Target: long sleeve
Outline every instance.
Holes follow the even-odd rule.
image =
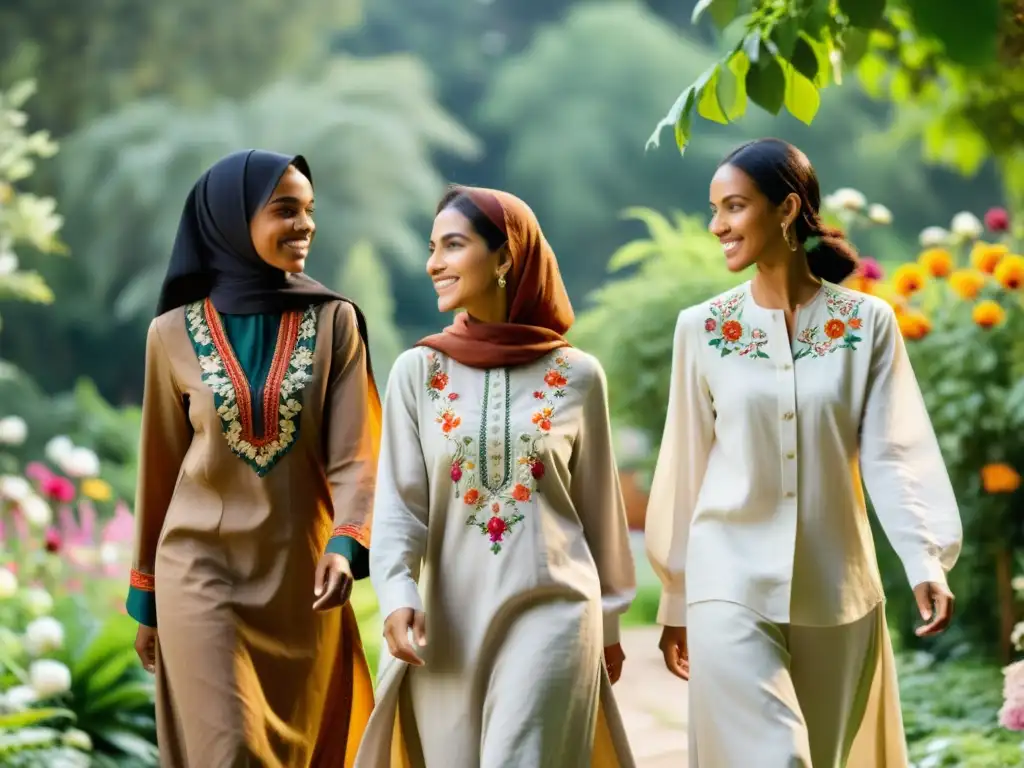
[[[366,348],[359,333],[355,311],[349,303],[341,303],[335,318],[331,367],[325,401],[325,422],[324,442],[325,472],[331,491],[335,527],[325,550],[347,557],[357,580],[369,576],[369,548],[373,498],[376,479],[380,425],[375,386],[368,373]]]
[[[714,440],[714,412],[710,395],[698,366],[699,340],[694,337],[695,318],[690,318],[688,309],[680,314],[675,329],[669,399],[665,425],[646,515],[645,536],[648,558],[663,587],[658,613],[658,624],[670,626],[685,626],[687,604],[685,570],[690,527]]]
[[[154,568],[157,545],[177,482],[181,466],[192,439],[192,432],[182,394],[175,382],[169,360],[160,335],[158,318],[149,325],[146,348],[145,374],[135,511],[135,529],[133,563],[126,607],[129,615],[141,624],[157,627]]]
[[[945,583],[946,575],[958,558],[962,540],[962,528],[956,500],[923,399],[892,310],[885,306],[876,312],[875,342],[861,427],[860,463],[866,486],[882,527],[902,562],[912,587],[928,581]]]
[[[635,568],[630,545],[627,518],[613,446],[612,434],[608,412],[607,384],[604,372],[595,360],[594,378],[584,401],[582,424],[573,452],[570,493],[596,566],[601,585],[604,620],[604,645],[608,646],[619,642],[620,617],[631,605],[636,593]]]
[[[399,608],[423,609],[417,583],[426,548],[427,534],[429,485],[418,425],[417,400],[417,383],[423,379],[417,376],[422,350],[415,349],[406,352],[397,359],[392,369],[385,397],[383,428],[374,511],[370,565],[371,580],[378,597],[381,615],[385,618]]]

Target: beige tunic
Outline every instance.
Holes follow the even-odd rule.
[[[148,338],[137,510],[137,534],[133,586],[155,588],[159,641],[157,672],[159,743],[163,767],[216,768],[248,765],[331,768],[351,765],[372,703],[372,689],[351,607],[322,613],[312,611],[314,570],[333,533],[365,539],[359,531],[370,510],[376,469],[366,411],[367,393],[363,347],[350,304],[333,301],[291,319],[292,351],[275,357],[276,390],[267,394],[267,407],[280,430],[272,442],[255,440],[245,416],[246,396],[238,378],[239,366],[216,343],[201,304],[173,310],[153,321]]]
[[[944,582],[960,551],[961,527],[956,500],[892,309],[880,299],[826,283],[811,302],[798,310],[792,343],[781,311],[758,307],[747,284],[681,313],[676,327],[669,409],[647,513],[646,534],[648,554],[664,585],[658,622],[673,626],[687,625],[687,606],[709,601],[734,602],[777,624],[810,627],[846,626],[868,615],[884,598],[861,483],[862,471],[879,520],[905,568],[910,587],[926,581]],[[894,667],[882,616],[878,649],[888,657],[873,667],[889,675]],[[885,739],[902,741],[901,724],[890,721],[887,737],[865,748],[883,751]],[[875,702],[881,689],[896,697],[895,680],[876,680]],[[898,698],[881,702],[898,720]],[[880,721],[877,709],[866,716],[873,729]],[[887,763],[852,761],[855,766]],[[890,755],[900,751],[890,740]]]
[[[363,768],[403,765],[460,768],[507,766],[566,768],[595,765],[630,766],[632,762],[602,660],[602,647],[618,642],[618,620],[635,595],[633,562],[611,439],[603,371],[593,358],[575,349],[563,349],[527,366],[486,371],[467,368],[437,352],[418,347],[400,356],[389,380],[374,519],[371,575],[384,617],[405,606],[427,612],[426,666],[413,669],[383,653],[378,688],[378,703],[356,763]]]

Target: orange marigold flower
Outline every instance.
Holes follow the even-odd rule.
[[[932,327],[929,318],[917,309],[904,309],[896,313],[898,326],[905,339],[912,340],[919,340],[923,338],[930,332]]]
[[[984,466],[981,470],[981,477],[984,490],[988,493],[1013,493],[1018,489],[1021,483],[1020,474],[1010,465],[1003,463],[994,463]]]
[[[859,274],[855,273],[844,282],[845,286],[853,290],[869,294],[873,294],[875,285],[877,281]]]
[[[954,260],[952,255],[948,250],[941,248],[932,248],[924,251],[919,255],[918,262],[931,276],[938,278],[943,278],[949,275],[953,268],[954,264]]]
[[[984,273],[974,269],[961,269],[953,272],[949,278],[949,284],[952,289],[961,299],[972,300],[976,298],[984,286],[986,278]]]
[[[893,289],[899,294],[903,296],[909,296],[918,291],[923,287],[927,278],[925,271],[919,264],[913,263],[908,263],[899,266],[893,273],[892,282]]]
[[[1008,252],[1007,246],[1000,244],[990,244],[982,241],[978,241],[973,248],[970,256],[972,265],[977,269],[985,273],[992,274],[1000,261]]]
[[[835,339],[842,338],[846,330],[846,326],[844,322],[837,318],[831,318],[824,325],[824,332],[827,337],[831,339]]]
[[[996,302],[992,300],[984,300],[975,305],[972,312],[972,320],[979,326],[986,329],[991,328],[1002,323],[1005,318],[1005,310]]]
[[[742,334],[742,326],[737,320],[729,320],[722,324],[722,336],[728,341],[732,342],[738,340]]]
[[[479,489],[474,488],[470,488],[463,494],[463,500],[466,505],[475,505],[478,501],[480,497]]]
[[[1024,286],[1024,256],[1016,255],[1007,255],[997,264],[993,273],[996,280],[1007,290],[1016,290]]]
[[[512,498],[520,502],[525,502],[529,501],[531,497],[531,490],[522,484],[516,484],[511,493]]]

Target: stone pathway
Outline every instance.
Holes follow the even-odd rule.
[[[622,677],[615,687],[615,694],[638,768],[684,768],[687,764],[687,694],[686,683],[673,676],[665,667],[657,646],[661,627],[624,628],[622,635],[622,643],[627,658]]]

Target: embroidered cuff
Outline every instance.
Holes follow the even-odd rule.
[[[911,588],[926,582],[934,582],[943,585],[947,584],[946,572],[937,558],[928,558],[915,562],[905,564],[905,569]]]
[[[687,602],[685,593],[671,593],[664,590],[660,599],[657,617],[657,623],[662,626],[682,627],[686,625]]]
[[[359,580],[369,576],[369,550],[349,534],[335,534],[329,540],[325,548],[325,553],[333,553],[343,556],[349,561],[354,579]]]
[[[155,597],[155,581],[152,575],[142,573],[132,569],[130,584],[126,605],[127,613],[137,622],[149,627],[157,627],[157,619]]]
[[[603,646],[608,647],[616,644],[620,642],[620,624],[621,616],[617,613],[605,613],[603,617]]]

